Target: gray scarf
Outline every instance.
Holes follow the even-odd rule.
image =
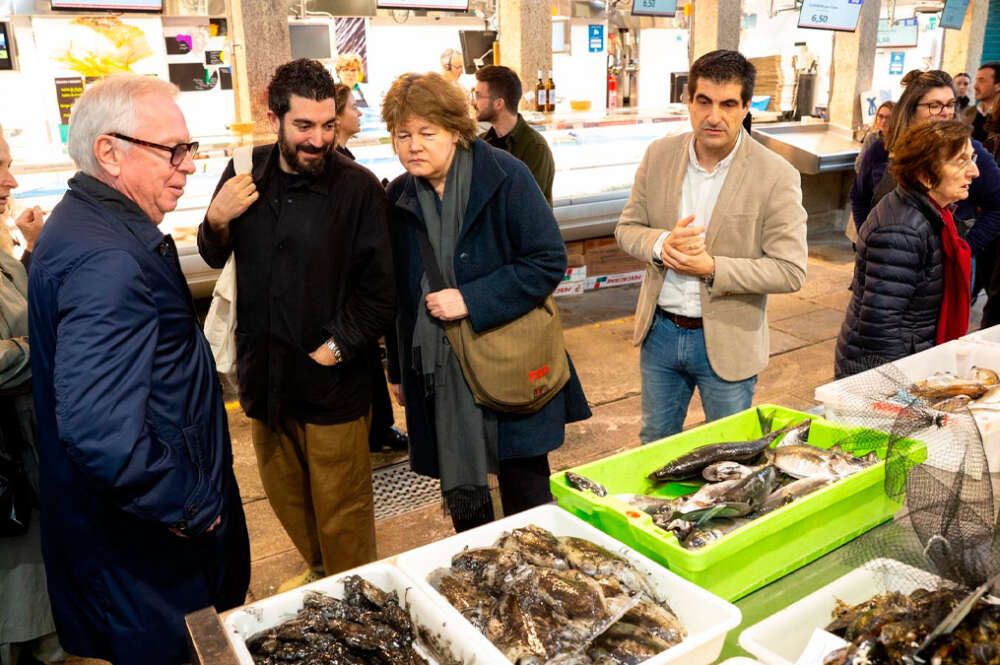
[[[414,370],[424,378],[424,386],[433,386],[433,411],[441,486],[452,512],[474,511],[489,499],[487,474],[497,472],[497,421],[494,413],[477,405],[465,379],[459,362],[448,343],[441,321],[430,316],[424,304],[430,287],[426,273],[421,277],[421,295],[413,338]],[[423,178],[415,178],[418,199],[430,241],[447,288],[457,288],[454,266],[454,252],[463,224],[471,186],[473,157],[470,149],[457,147],[448,173],[440,208],[435,191]]]

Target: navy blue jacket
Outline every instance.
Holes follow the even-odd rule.
[[[958,202],[953,214],[960,233],[973,222],[972,227],[964,236],[975,256],[1000,235],[1000,169],[993,157],[979,141],[972,140],[980,175],[971,184],[968,198]],[[881,137],[864,153],[860,167],[850,191],[851,207],[856,226],[859,230],[874,206],[873,197],[880,181],[887,171],[889,156]]]
[[[249,551],[245,521],[236,483],[226,413],[211,351],[200,329],[173,243],[132,201],[87,175],[78,174],[46,223],[33,256],[29,282],[29,321],[33,383],[40,448],[42,543],[53,615],[63,648],[76,655],[106,659],[117,665],[182,662],[187,658],[183,614],[211,605],[221,609],[243,603],[249,579]],[[209,534],[204,531],[221,515],[221,524]],[[171,534],[170,528],[182,530],[188,537]]]
[[[880,200],[859,230],[852,293],[835,349],[835,377],[841,378],[881,363],[895,360],[935,346],[937,324],[944,291],[944,275],[941,233],[943,224],[940,215],[926,196],[898,187]]]
[[[565,248],[553,213],[527,167],[515,157],[478,139],[473,144],[473,177],[464,221],[454,254],[454,272],[474,330],[483,331],[514,320],[541,304],[558,286],[567,267]],[[387,192],[392,205],[391,225],[398,305],[395,337],[389,341],[389,381],[404,384],[411,467],[419,474],[438,476],[437,446],[431,418],[432,406],[424,397],[420,377],[412,368],[411,347],[418,308],[425,306],[420,297],[420,281],[424,271],[417,240],[425,227],[417,197],[414,177],[404,173],[390,184]],[[501,460],[539,456],[562,446],[565,423],[585,419],[592,415],[571,362],[572,378],[559,394],[534,415],[498,414],[498,453]]]

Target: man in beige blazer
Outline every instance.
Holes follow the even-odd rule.
[[[614,231],[621,249],[648,264],[638,300],[634,344],[641,345],[642,407],[641,442],[647,443],[680,431],[696,385],[709,421],[750,407],[757,373],[766,366],[769,357],[766,295],[798,291],[804,283],[807,263],[806,213],[801,203],[800,174],[787,161],[756,142],[741,128],[754,88],[755,68],[735,51],[713,51],[694,61],[689,73],[689,110],[693,133],[659,139],[649,146],[636,174],[630,197]]]

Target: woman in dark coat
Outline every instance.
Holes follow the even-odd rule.
[[[559,284],[566,267],[566,252],[554,216],[527,167],[514,157],[479,140],[463,92],[436,74],[407,74],[394,81],[381,109],[397,153],[407,172],[389,185],[398,309],[395,339],[389,341],[389,373],[393,395],[405,405],[413,471],[441,479],[443,496],[458,532],[493,520],[486,473],[496,472],[505,515],[550,501],[547,453],[563,444],[565,424],[591,416],[575,370],[566,386],[538,412],[526,416],[494,411],[477,405],[445,336],[441,322],[467,319],[478,333],[521,317],[544,302]],[[448,288],[431,291],[418,245],[426,233]]]
[[[892,179],[888,170],[890,152],[895,149],[893,144],[912,126],[920,123],[951,120],[955,113],[955,93],[950,75],[940,69],[920,73],[906,88],[894,109],[884,138],[876,140],[864,153],[850,192],[850,199],[853,218],[859,229],[880,198],[896,187]],[[973,184],[966,199],[959,201],[954,212],[959,231],[965,238],[975,256],[990,248],[993,241],[1000,233],[1000,170],[992,156],[978,141],[972,141],[981,175]],[[979,276],[983,287],[988,277],[993,260],[984,255],[985,273]]]
[[[896,141],[891,168],[897,187],[880,201],[859,230],[852,295],[836,347],[835,374],[838,379],[878,364],[898,359],[966,334],[969,314],[969,245],[958,236],[953,216],[954,203],[969,197],[969,187],[979,173],[968,126],[954,120],[913,126]]]

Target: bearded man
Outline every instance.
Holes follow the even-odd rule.
[[[334,150],[336,130],[335,82],[325,68],[316,60],[298,59],[278,67],[268,87],[269,118],[278,142],[254,148],[252,173],[236,175],[232,162],[227,166],[198,233],[199,252],[209,265],[220,269],[234,252],[237,284],[237,374],[242,408],[252,421],[252,439],[265,492],[282,525],[308,565],[304,573],[283,583],[281,591],[375,560],[376,554],[368,432],[371,400],[367,366],[367,350],[390,327],[394,314],[392,266],[385,192],[373,174]]]

